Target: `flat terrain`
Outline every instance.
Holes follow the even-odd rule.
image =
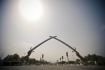
[[[77,66],[63,65],[58,66],[56,65],[52,65],[38,66],[33,65],[29,66],[0,66],[0,70],[105,70],[105,67],[93,66]]]

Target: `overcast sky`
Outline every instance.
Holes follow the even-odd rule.
[[[74,47],[76,47],[77,51],[83,56],[85,56],[89,54],[95,54],[104,56],[105,44],[105,1],[103,0],[42,0],[40,1],[43,7],[44,13],[43,11],[43,15],[39,20],[33,21],[29,21],[22,16],[20,12],[19,7],[20,0],[0,0],[0,56],[3,52],[4,53],[2,58],[3,58],[9,54],[12,54],[17,53],[21,56],[25,56],[30,48],[30,47],[34,47],[51,36],[57,36],[57,38],[65,42],[71,46]],[[30,58],[34,58],[38,60],[39,60],[42,54],[44,54],[44,58],[45,60],[55,62],[53,61],[60,60],[61,55],[62,56],[64,56],[64,60],[67,60],[66,56],[66,52],[70,53],[69,54],[69,59],[72,60],[74,55],[74,59],[79,58],[75,55],[76,54],[71,52],[73,51],[66,46],[58,41],[54,39],[52,39],[40,46],[36,49],[33,51],[36,51],[31,54]]]

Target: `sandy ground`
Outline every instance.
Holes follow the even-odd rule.
[[[57,65],[53,65],[39,66],[32,65],[30,66],[0,66],[0,70],[105,70],[105,67],[93,66],[75,66],[65,65],[55,66]]]

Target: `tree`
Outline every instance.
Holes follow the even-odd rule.
[[[69,61],[69,64],[74,64],[76,62],[74,61]]]
[[[42,60],[44,58],[44,54],[42,54]]]
[[[44,57],[44,54],[42,54],[42,61]]]
[[[65,64],[66,62],[67,61],[64,61],[60,62],[60,64]]]
[[[76,59],[76,63],[79,63],[80,61],[80,59]]]
[[[66,54],[68,62],[69,62],[68,53],[67,51]]]
[[[37,60],[33,58],[29,58],[29,59],[28,63],[33,64],[37,63]]]
[[[62,62],[64,58],[62,55]]]
[[[89,53],[88,55],[84,57],[86,61],[87,60],[89,63],[90,64],[95,65],[93,64],[100,65],[105,65],[105,57],[99,56],[95,54],[90,55]]]
[[[26,62],[25,56],[22,56],[20,59],[20,60],[22,63]]]
[[[14,54],[12,57],[12,60],[15,61],[19,61],[20,60],[20,56],[18,54]]]
[[[58,60],[57,61],[58,63]]]
[[[2,60],[5,61],[19,61],[20,60],[20,56],[17,54],[13,54],[15,55],[8,55]]]
[[[60,61],[61,63],[61,59],[60,57]]]

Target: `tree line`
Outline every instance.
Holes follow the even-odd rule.
[[[31,64],[46,64],[51,63],[44,60],[36,60],[35,58],[29,58],[28,56],[28,60],[25,60],[23,55],[21,58],[18,54],[14,54],[12,55],[8,55],[3,59],[0,58],[0,62],[7,61],[13,61],[11,62],[15,61],[19,61],[23,63],[24,64],[28,64],[26,63]],[[84,56],[84,58],[88,63],[88,64],[92,65],[105,66],[105,57],[94,54],[89,55],[91,54],[86,55],[88,56]],[[79,64],[83,62],[79,59],[73,60],[75,61],[70,61],[68,57],[68,56],[67,52],[66,54],[68,61],[67,62],[63,60],[64,59],[64,55],[63,57],[62,55],[59,61],[57,59],[57,63],[60,64]],[[44,55],[43,53],[42,55],[42,59],[43,59]],[[62,59],[62,62],[61,60]]]

